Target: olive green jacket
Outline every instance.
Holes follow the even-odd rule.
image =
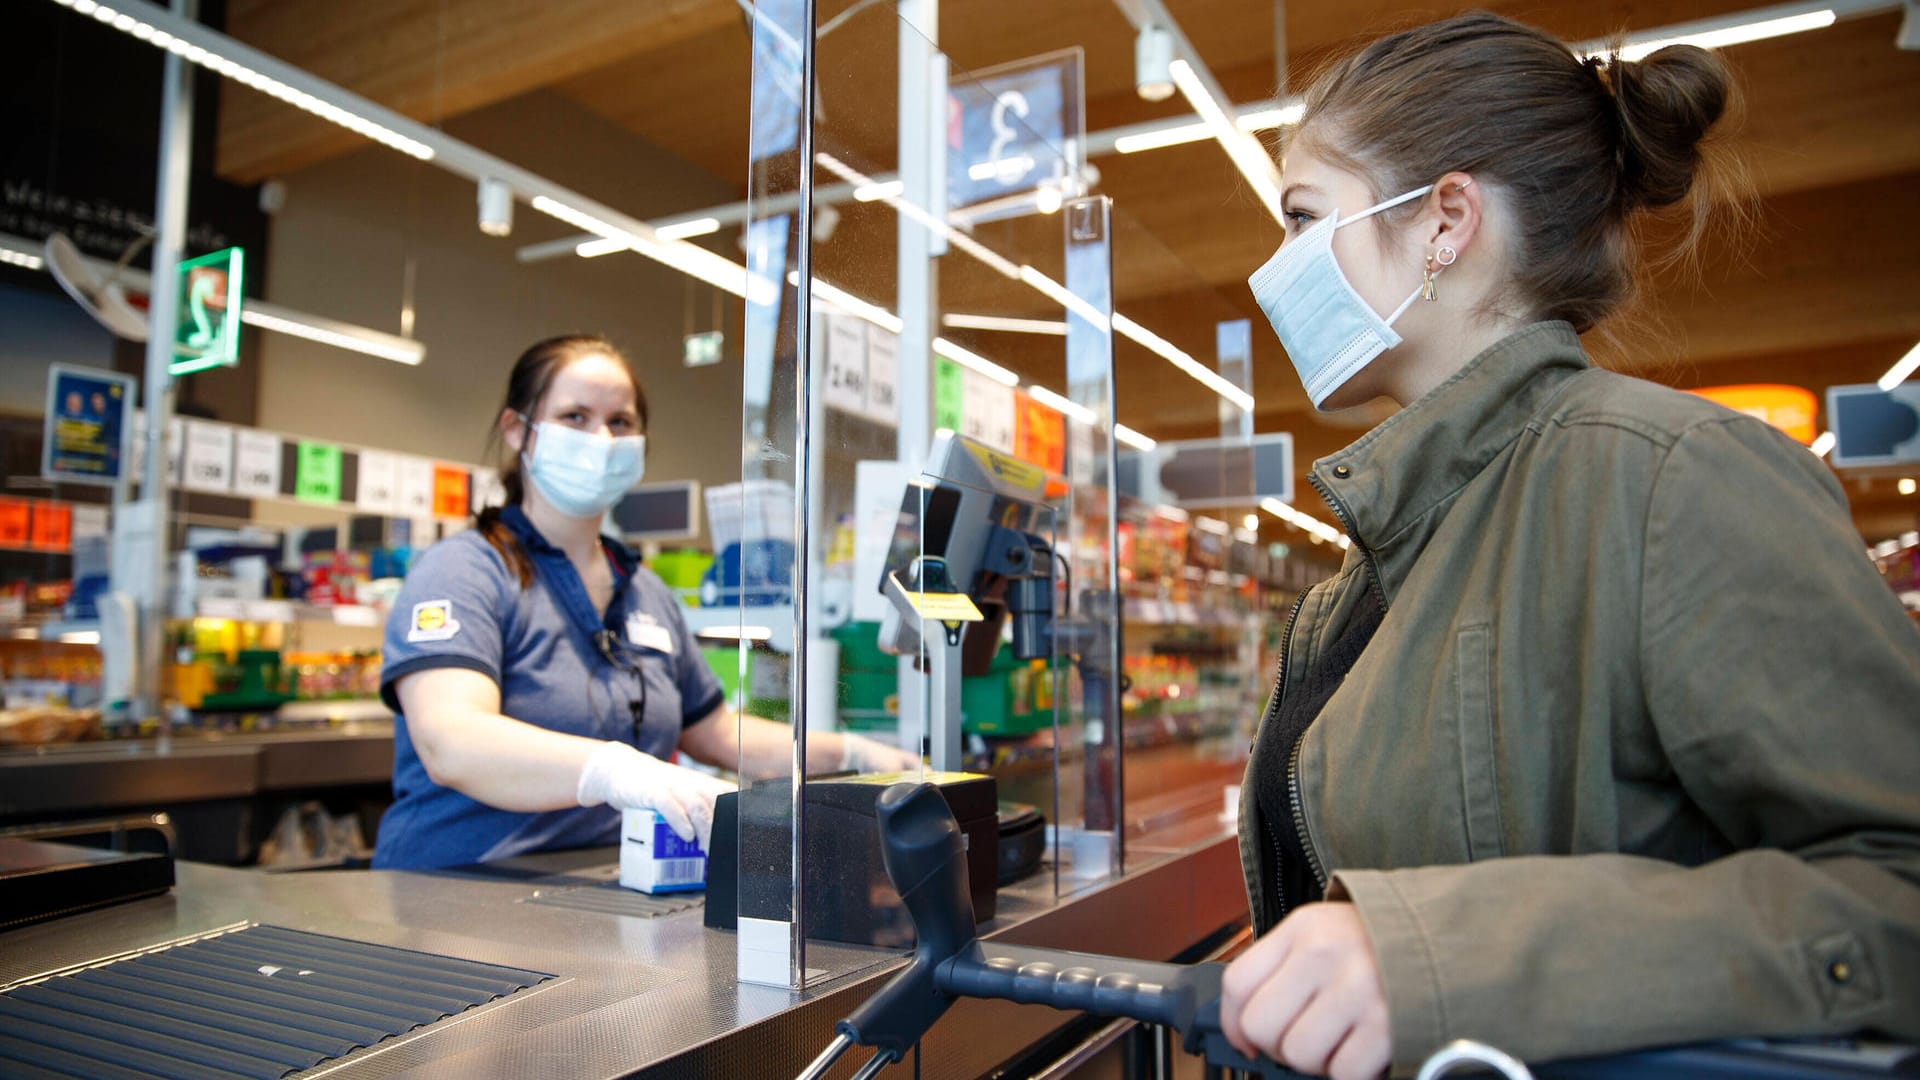
[[[1920,638],[1867,560],[1836,480],[1816,457],[1764,424],[1698,398],[1592,367],[1568,324],[1537,323],[1483,353],[1452,379],[1315,467],[1311,477],[1355,540],[1340,573],[1305,595],[1286,634],[1279,691],[1304,674],[1360,604],[1386,603],[1386,617],[1356,665],[1301,740],[1287,782],[1296,788],[1313,870],[1333,898],[1352,900],[1370,935],[1388,999],[1396,1074],[1454,1038],[1477,1038],[1532,1061],[1723,1037],[1876,1031],[1920,1041]],[[1241,850],[1257,930],[1270,928],[1260,810],[1251,790],[1242,795]]]

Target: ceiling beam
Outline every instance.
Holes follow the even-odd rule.
[[[427,0],[233,0],[225,31],[236,39],[417,120],[432,123],[646,51],[661,51],[742,18],[734,0],[659,0],[610,4],[600,0],[462,0],[456,5]],[[365,144],[360,137],[236,84],[224,83],[215,165],[223,176],[245,183],[292,171]]]

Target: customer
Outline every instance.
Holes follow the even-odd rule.
[[[535,850],[616,843],[621,808],[653,807],[683,839],[708,840],[715,797],[734,785],[671,761],[677,749],[709,765],[769,774],[785,767],[793,742],[787,726],[733,714],[685,624],[678,601],[633,552],[599,533],[604,515],[643,475],[647,400],[625,357],[601,337],[563,336],[536,343],[513,366],[497,432],[514,454],[503,470],[508,503],[480,514],[478,527],[431,546],[409,574],[387,625],[381,695],[397,713],[393,805],[380,826],[375,862],[378,867],[435,867],[491,860]],[[809,763],[814,769],[918,767],[918,757],[855,735],[820,732],[809,735]]]
[[[1445,1042],[1467,1036],[1535,1060],[1724,1037],[1878,1031],[1920,1039],[1920,640],[1864,556],[1839,485],[1816,457],[1764,424],[1694,397],[1592,367],[1577,335],[1599,326],[1633,294],[1636,222],[1699,191],[1704,141],[1734,94],[1722,62],[1695,47],[1665,47],[1639,62],[1579,60],[1546,34],[1491,14],[1469,14],[1377,40],[1315,84],[1284,158],[1285,244],[1250,282],[1316,406],[1345,407],[1384,395],[1402,410],[1313,470],[1312,479],[1354,541],[1340,574],[1306,594],[1287,626],[1281,669],[1247,773],[1240,840],[1258,942],[1229,968],[1223,1010],[1229,1038],[1305,1071],[1353,1078],[1408,1071]]]

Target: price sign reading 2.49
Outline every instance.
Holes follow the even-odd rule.
[[[242,248],[233,247],[179,263],[179,306],[176,313],[173,356],[169,372],[177,376],[218,366],[237,366],[241,315],[244,260]]]

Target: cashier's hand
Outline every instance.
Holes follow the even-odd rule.
[[[1292,1069],[1337,1080],[1372,1080],[1384,1073],[1391,1061],[1391,1029],[1380,975],[1364,926],[1350,902],[1323,902],[1301,907],[1229,965],[1224,976],[1221,1012],[1225,1037],[1244,1055],[1262,1054]]]
[[[682,840],[698,839],[702,849],[709,851],[715,800],[719,794],[735,790],[736,785],[698,771],[671,764],[624,743],[609,741],[601,744],[588,758],[578,780],[577,800],[582,807],[607,803],[616,809],[645,808],[655,809]]]
[[[915,753],[852,733],[845,733],[840,736],[842,741],[841,769],[862,773],[906,771],[918,770],[922,764],[921,758]]]

